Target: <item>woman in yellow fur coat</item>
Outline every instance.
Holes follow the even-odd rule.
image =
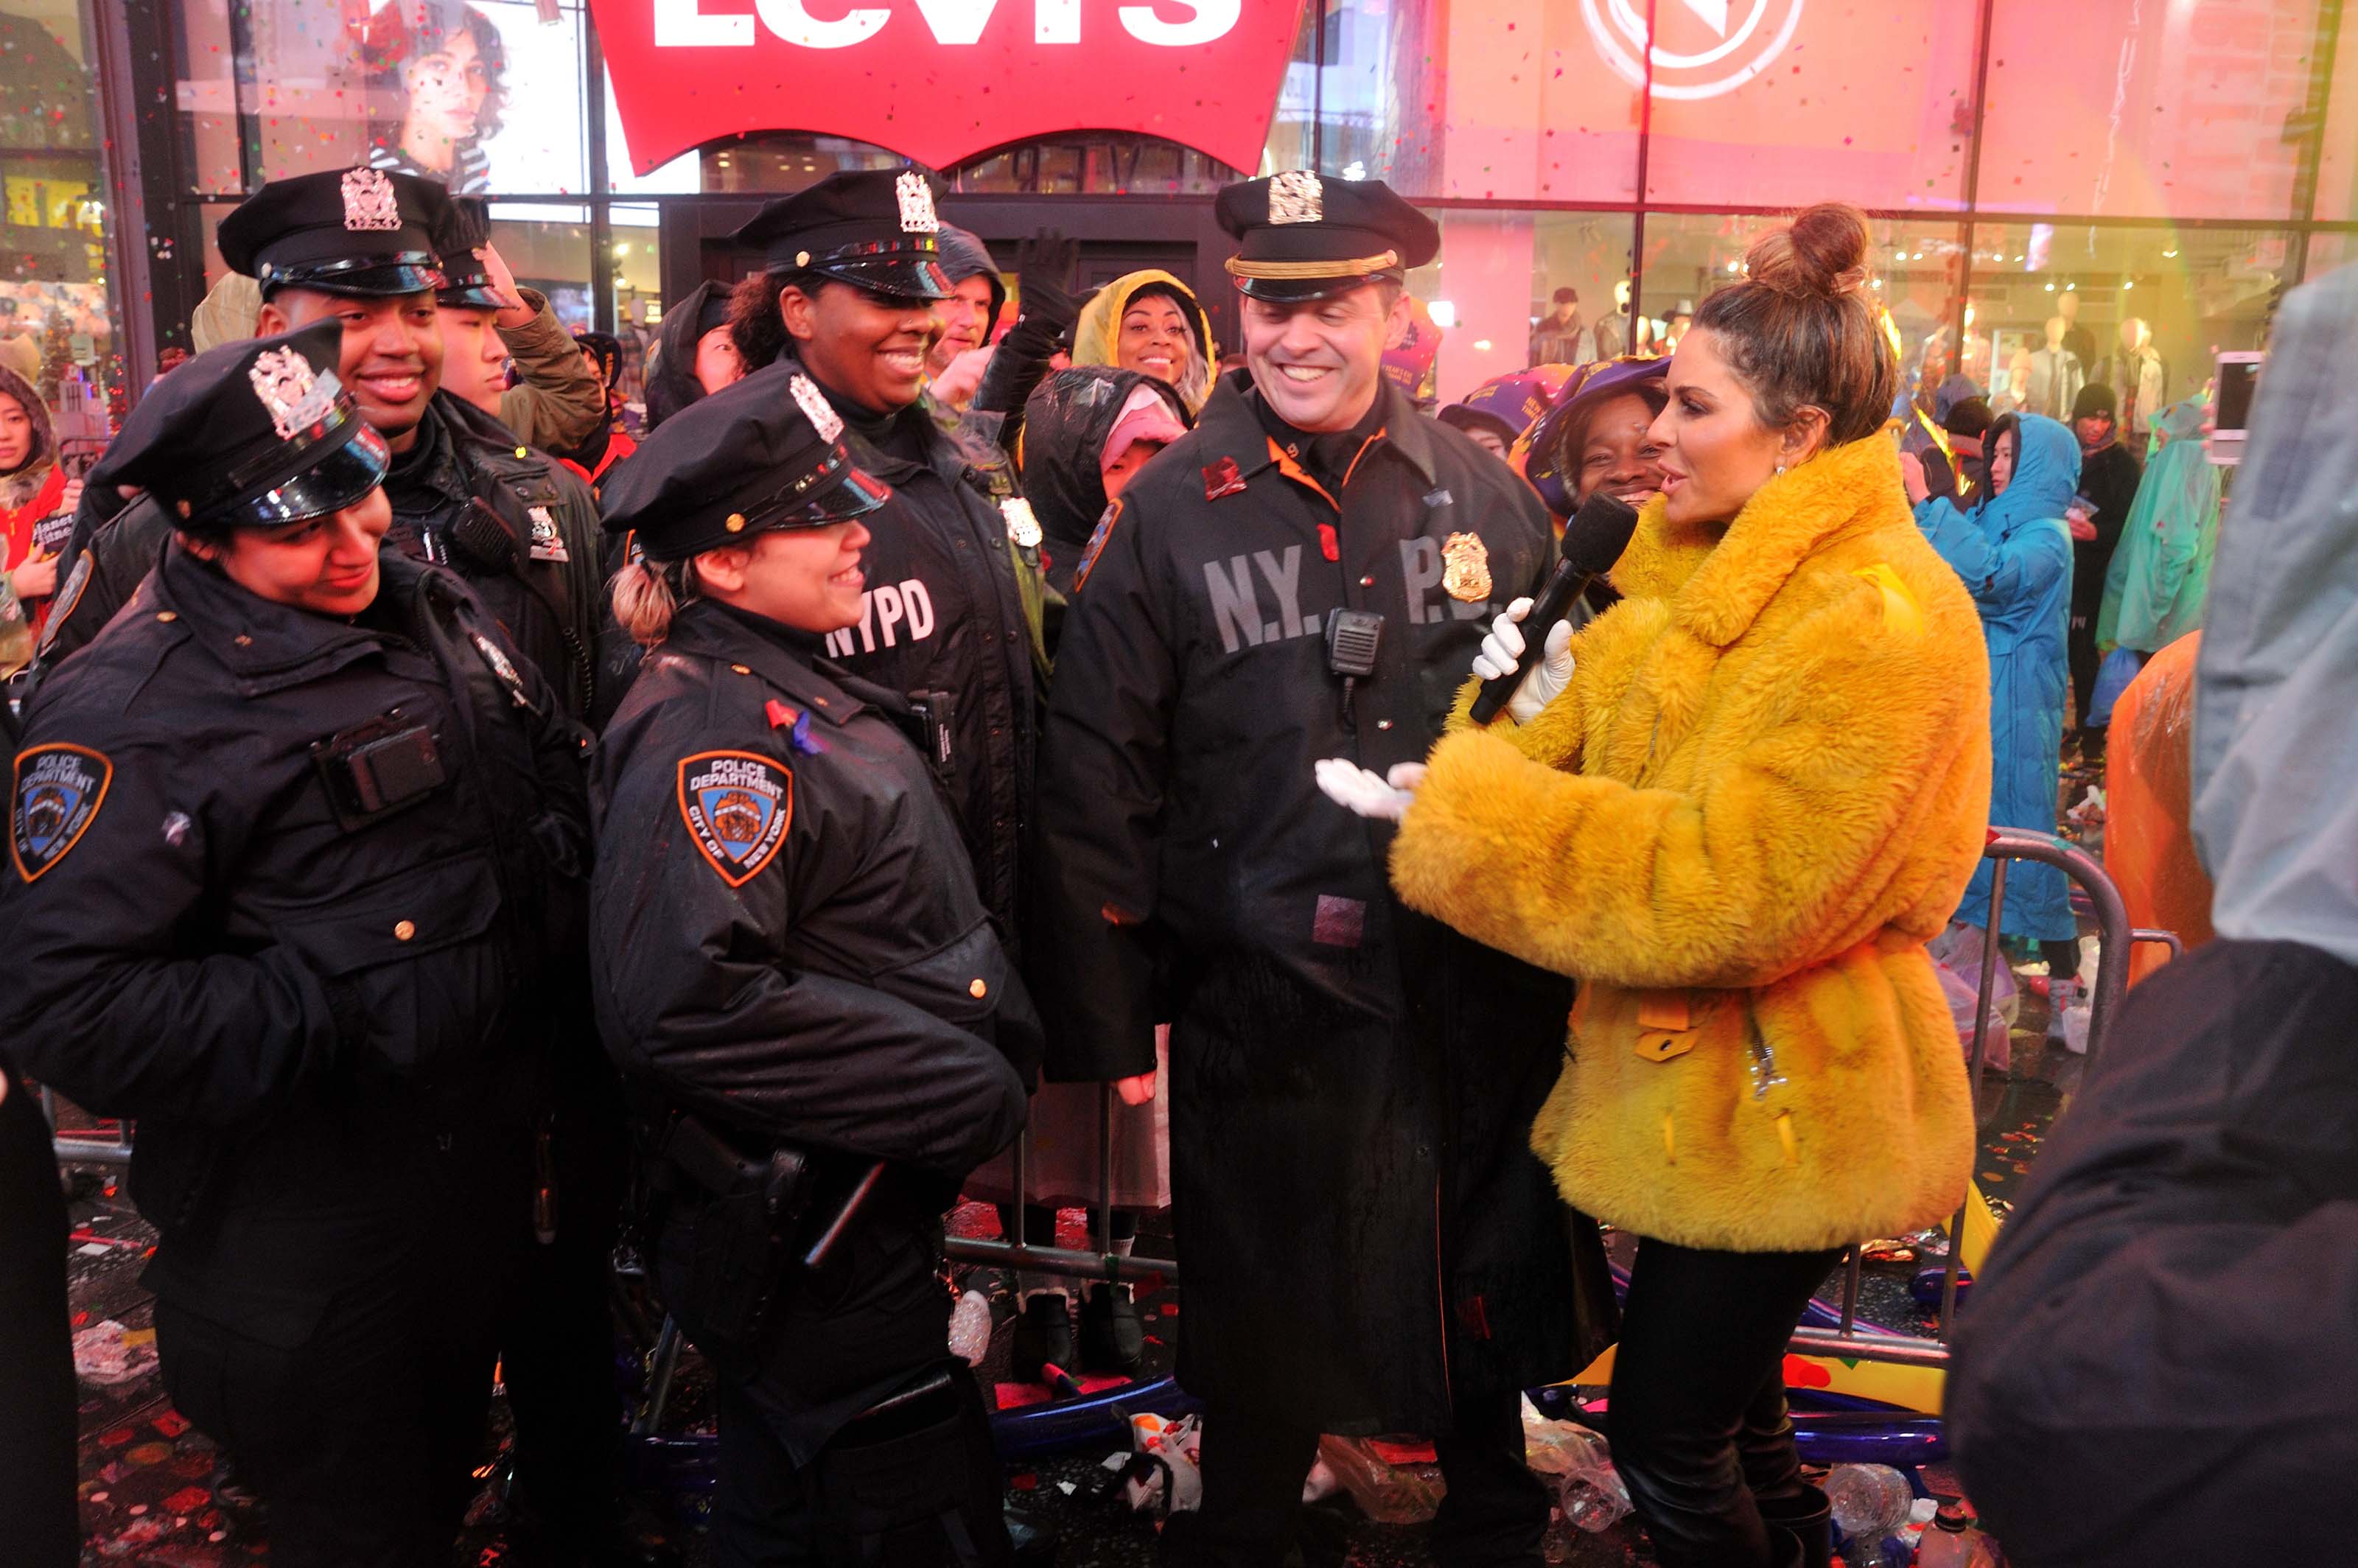
[[[1573,640],[1559,627],[1504,716],[1485,730],[1460,717],[1421,774],[1360,779],[1356,809],[1400,817],[1391,872],[1402,900],[1487,944],[1580,979],[1563,1072],[1531,1135],[1571,1206],[1639,1236],[1609,1417],[1616,1460],[1667,1568],[1826,1562],[1824,1498],[1799,1476],[1781,1382],[1781,1350],[1804,1304],[1851,1241],[1927,1225],[1955,1210],[1970,1172],[1971,1102],[1952,1018],[1922,947],[1952,911],[1983,847],[1990,773],[1985,644],[1972,600],[1912,523],[1886,422],[1898,374],[1866,287],[1866,223],[1854,209],[1820,206],[1753,244],[1747,279],[1709,297],[1670,368],[1670,404],[1652,429],[1668,479],[1613,577],[1626,600]],[[1513,668],[1526,600],[1496,624],[1477,673]]]

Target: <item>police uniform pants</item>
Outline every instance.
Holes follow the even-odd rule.
[[[979,1390],[966,1366],[947,1362],[948,1387],[887,1415],[857,1421],[805,1465],[796,1465],[780,1431],[793,1417],[760,1382],[718,1378],[719,1474],[710,1539],[714,1568],[778,1568],[806,1564],[881,1568],[1001,1568],[1011,1555],[1001,1512],[1003,1476]]]
[[[1173,1516],[1161,1539],[1161,1560],[1166,1568],[1263,1568],[1284,1560],[1303,1519],[1302,1487],[1317,1456],[1318,1432],[1289,1422],[1282,1412],[1223,1401],[1206,1410],[1199,1457],[1203,1491],[1200,1513]],[[1525,1464],[1519,1390],[1456,1396],[1457,1426],[1433,1439],[1447,1493],[1433,1523],[1430,1550],[1442,1568],[1487,1568],[1490,1565],[1535,1563],[1549,1519],[1549,1493]],[[1305,1543],[1304,1562],[1323,1557]]]
[[[615,1377],[615,1345],[609,1281],[625,1153],[620,1107],[586,1093],[561,1106],[552,1148],[556,1162],[557,1226],[554,1242],[526,1249],[521,1286],[501,1331],[502,1372],[514,1422],[514,1462],[521,1495],[549,1561],[570,1564],[597,1554],[619,1537],[622,1518],[621,1409]]]
[[[32,1087],[10,1072],[0,1108],[0,1536],[7,1563],[27,1568],[69,1568],[79,1561],[81,1541],[75,1490],[77,1388],[68,1329],[66,1246],[68,1221],[48,1125]]]
[[[1760,1503],[1790,1502],[1803,1491],[1781,1372],[1785,1348],[1804,1305],[1842,1258],[1842,1252],[1751,1254],[1690,1249],[1650,1238],[1641,1242],[1634,1261],[1612,1382],[1608,1427],[1613,1458],[1663,1568],[1753,1568],[1773,1561]]]

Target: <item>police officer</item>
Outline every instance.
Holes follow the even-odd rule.
[[[601,745],[600,856],[592,944],[600,1025],[610,1051],[650,1102],[658,1274],[666,1305],[716,1369],[721,1456],[713,1524],[714,1562],[997,1563],[1009,1552],[986,1413],[970,1374],[947,1357],[941,1218],[968,1171],[1013,1139],[1023,1117],[1025,1080],[1010,1058],[1035,1053],[1037,1022],[979,900],[905,701],[824,657],[827,638],[868,614],[861,555],[892,511],[886,488],[855,464],[830,402],[799,365],[785,361],[686,408],[659,427],[604,492],[609,529],[633,531],[642,556],[617,577],[615,611],[650,653]],[[806,1256],[840,1219],[839,1238],[816,1266]]]
[[[597,693],[596,643],[601,577],[594,499],[574,475],[521,443],[492,417],[437,389],[443,352],[435,292],[442,284],[433,234],[451,225],[443,187],[416,178],[362,168],[304,175],[266,184],[222,220],[218,237],[224,262],[258,280],[263,297],[255,330],[264,336],[332,319],[343,330],[339,377],[395,454],[385,487],[395,511],[392,538],[408,554],[457,568],[576,718],[591,714]],[[93,535],[86,578],[74,563],[44,634],[52,663],[90,641],[154,563],[170,522],[151,506],[134,505]]]
[[[1249,366],[1220,383],[1194,428],[1133,478],[1077,567],[1043,749],[1039,907],[1029,961],[1068,982],[1043,994],[1052,1078],[1115,1080],[1131,1104],[1152,1093],[1156,1022],[1170,1020],[1171,1175],[1189,1305],[1178,1375],[1207,1402],[1201,1514],[1173,1519],[1162,1546],[1171,1563],[1275,1563],[1284,1552],[1319,1432],[1410,1431],[1433,1434],[1450,1486],[1433,1546],[1443,1564],[1535,1561],[1549,1505],[1523,1465],[1517,1390],[1579,1370],[1581,1315],[1565,1218],[1525,1137],[1560,1064],[1569,985],[1464,940],[1398,904],[1386,878],[1389,830],[1342,812],[1318,792],[1314,764],[1340,754],[1377,770],[1424,758],[1493,614],[1541,580],[1551,555],[1549,519],[1520,480],[1458,432],[1421,417],[1379,370],[1408,321],[1402,273],[1435,255],[1436,227],[1383,185],[1296,172],[1226,188],[1215,211],[1232,236]]]
[[[131,1189],[161,1239],[142,1281],[154,1293],[162,1375],[178,1409],[229,1451],[268,1507],[274,1563],[413,1565],[446,1560],[461,1517],[490,1400],[494,1314],[531,1239],[535,1116],[557,1025],[581,990],[589,821],[579,730],[461,581],[385,549],[387,447],[341,379],[341,328],[324,323],[200,354],[150,390],[124,427],[123,474],[174,521],[174,537],[121,615],[34,697],[13,773],[10,874],[0,904],[16,963],[0,1023],[27,1072],[103,1114],[137,1118]]]
[[[857,621],[827,637],[827,654],[861,677],[912,698],[928,718],[931,752],[948,782],[986,908],[1013,933],[1019,877],[1019,845],[1030,799],[1036,726],[1033,652],[1007,518],[979,491],[964,457],[919,405],[927,351],[938,328],[932,307],[951,292],[939,256],[934,183],[917,170],[836,173],[808,189],[768,204],[737,236],[765,254],[766,271],[739,286],[733,326],[748,364],[763,365],[784,354],[819,388],[842,422],[855,460],[892,492],[871,523],[866,586]]]

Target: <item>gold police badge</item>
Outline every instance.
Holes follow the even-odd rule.
[[[1485,544],[1478,535],[1460,532],[1450,535],[1443,546],[1444,569],[1442,587],[1452,597],[1466,603],[1488,600],[1494,588]]]

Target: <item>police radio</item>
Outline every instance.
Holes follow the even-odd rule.
[[[1330,613],[1326,630],[1326,652],[1330,673],[1342,676],[1341,718],[1346,729],[1357,730],[1352,700],[1356,681],[1375,674],[1385,617],[1374,611],[1338,608]]]

